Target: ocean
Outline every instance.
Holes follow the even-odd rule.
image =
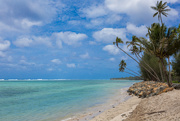
[[[0,121],[45,121],[51,121],[59,119],[64,119],[73,116],[90,108],[100,105],[104,104],[116,94],[118,90],[129,87],[134,83],[139,81],[125,80],[10,80],[8,81],[0,81]]]

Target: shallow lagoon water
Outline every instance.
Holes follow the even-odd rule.
[[[125,88],[130,86],[137,81],[123,80],[32,80],[18,80],[14,81],[0,81],[0,120],[5,121],[25,121],[23,120],[29,121],[52,120],[58,119],[62,119],[68,116],[73,115],[78,112],[82,112],[84,110],[92,107],[97,106],[106,102],[109,97],[110,99],[112,95],[116,93],[116,91],[122,88]]]

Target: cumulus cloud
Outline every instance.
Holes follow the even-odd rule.
[[[86,59],[90,57],[88,52],[87,52],[84,54],[83,54],[79,56],[83,59]]]
[[[25,37],[24,36],[17,38],[16,41],[13,42],[13,44],[19,47],[28,47],[32,45],[45,45],[49,47],[52,46],[51,39],[48,37],[35,36],[29,37]]]
[[[122,39],[122,41],[126,42],[127,41],[128,41],[127,35],[131,34],[135,35],[139,37],[141,37],[145,36],[146,32],[147,34],[147,29],[145,25],[137,26],[131,23],[128,23],[126,27],[124,28],[104,28],[101,30],[97,31],[93,33],[93,37],[96,41],[106,43],[113,43],[116,39],[116,37],[118,37]]]
[[[54,59],[52,60],[51,61],[51,62],[57,64],[61,64],[62,62],[58,59]]]
[[[116,55],[120,53],[120,51],[116,46],[112,45],[106,45],[104,48],[103,46],[103,50],[109,52],[111,54]]]
[[[98,5],[100,6],[93,5],[95,6],[91,6],[87,8],[85,8],[81,10],[83,13],[83,15],[87,17],[88,18],[94,18],[106,15],[107,14],[107,10],[105,9],[103,5]]]
[[[26,47],[30,46],[33,42],[33,40],[27,37],[21,37],[19,38],[15,41],[13,42],[16,46],[21,47]]]
[[[121,20],[122,18],[123,17],[117,14],[112,14],[108,16],[106,20],[106,23],[111,24],[115,23]]]
[[[0,51],[2,51],[7,50],[10,46],[11,43],[9,42],[11,41],[5,40],[0,39]]]
[[[56,39],[58,41],[63,41],[65,44],[70,45],[75,45],[76,46],[81,44],[81,41],[87,38],[87,35],[85,34],[72,32],[68,31],[69,32],[65,32],[53,33],[53,35]]]
[[[62,43],[66,43],[65,44],[74,46],[81,45],[81,41],[87,38],[87,35],[86,34],[71,32],[67,31],[69,32],[61,32],[57,33],[57,32],[52,33],[52,35],[48,36],[21,36],[16,39],[16,40],[12,43],[18,47],[28,47],[34,45],[44,45],[48,47],[52,47],[54,40],[55,42],[55,43],[58,48],[62,48]]]
[[[66,64],[68,68],[75,68],[77,66],[73,63],[69,64]]]
[[[56,44],[58,48],[62,48],[62,41],[60,40],[56,40]]]
[[[110,11],[121,14],[125,14],[129,16],[133,22],[138,23],[150,23],[155,19],[152,16],[154,12],[151,8],[150,6],[155,6],[157,1],[151,0],[127,0],[129,1],[123,0],[105,0],[105,5]],[[178,1],[179,0],[163,0],[166,1],[169,3],[174,3]],[[172,9],[173,13],[177,12],[176,10]],[[176,15],[175,13],[174,15]]]
[[[144,37],[147,32],[147,27],[144,25],[142,25],[138,27],[133,24],[129,23],[128,23],[126,28],[128,32],[132,34],[137,36],[141,36],[142,37],[143,35]]]
[[[10,45],[11,45],[10,41],[6,40],[3,40],[1,37],[0,40],[0,57],[4,57],[2,58],[7,57],[7,61],[8,59],[8,58],[5,51],[8,49],[9,49]]]
[[[52,2],[48,0],[35,0],[37,1],[31,0],[27,0],[29,1],[23,0],[14,1],[10,0],[0,0],[0,32],[1,30],[21,31],[27,29],[33,26],[39,26],[50,22],[53,20],[57,13],[58,9],[60,9],[65,6],[62,3],[58,2]],[[58,4],[58,6],[55,5]]]
[[[120,37],[123,41],[127,41],[126,34],[126,29],[122,28],[117,29],[109,28],[104,28],[101,30],[93,33],[93,37],[94,37],[96,41],[107,43],[113,43],[111,42],[115,41],[116,37]]]

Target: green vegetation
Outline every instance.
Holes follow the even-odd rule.
[[[159,78],[161,76],[161,72],[160,72],[158,59],[154,56],[152,56],[148,54],[144,53],[144,56],[143,54],[141,61],[140,59],[140,64],[142,64],[143,65],[145,61],[150,67],[152,67],[155,72],[158,76]],[[157,80],[151,76],[150,75],[145,69],[140,66],[141,74],[145,80]],[[153,74],[155,73],[151,70],[151,71]],[[146,68],[148,68],[147,65]]]
[[[135,77],[129,76],[131,77],[126,77],[122,78],[124,77],[120,78],[112,78],[109,80],[141,80],[143,79],[136,76]]]
[[[179,82],[180,84],[180,53],[176,55],[174,55],[174,59],[172,63],[172,70],[173,68],[171,75],[172,73],[173,77],[174,83],[178,83]]]
[[[112,43],[115,45],[122,51],[139,64],[141,70],[141,74],[144,79],[147,80],[153,80],[158,81],[167,82],[170,88],[172,85],[171,72],[170,67],[171,63],[170,61],[170,57],[175,54],[180,50],[180,25],[179,28],[174,27],[170,27],[170,28],[166,27],[162,20],[162,15],[166,16],[166,18],[168,14],[166,12],[171,10],[165,8],[169,7],[165,5],[168,3],[162,3],[162,1],[159,2],[158,1],[155,7],[150,7],[155,10],[156,10],[156,12],[153,16],[154,18],[157,14],[158,15],[158,19],[161,23],[162,24],[156,23],[152,23],[151,27],[147,27],[148,31],[147,35],[146,33],[145,33],[148,38],[148,39],[141,37],[132,36],[132,40],[125,43],[129,45],[126,47],[130,47],[131,54],[135,56],[132,56],[123,50],[120,46],[118,45],[123,43],[122,39],[117,37],[115,42]],[[124,70],[128,68],[126,68],[126,64],[124,60],[122,60],[119,66],[119,70],[122,72],[128,73]],[[138,74],[133,72],[133,74],[138,75]],[[168,60],[168,63],[165,61]],[[167,63],[168,65],[168,70],[167,67]]]

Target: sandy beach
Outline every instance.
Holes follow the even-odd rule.
[[[134,96],[125,102],[122,103],[117,106],[116,107],[106,111],[97,116],[93,119],[91,121],[135,121],[179,121],[180,117],[180,90],[175,90],[155,96],[143,99],[139,98]]]
[[[126,101],[111,109],[107,110],[99,115],[97,116],[93,119],[90,121],[118,121],[122,120],[126,118],[126,116],[130,115],[130,114],[136,107],[140,102],[141,100],[140,98],[133,96],[133,97]]]

